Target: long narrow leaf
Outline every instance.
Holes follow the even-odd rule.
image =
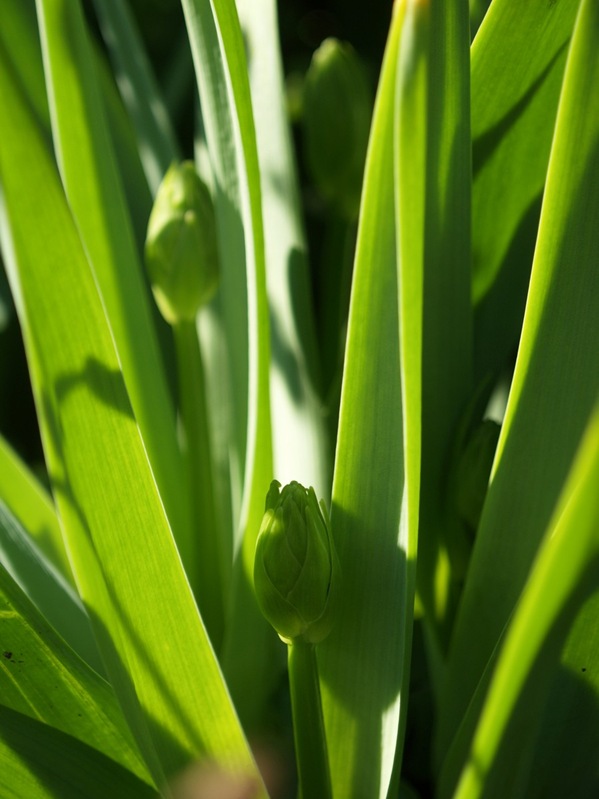
[[[149,186],[154,195],[172,160],[180,159],[179,150],[171,124],[133,18],[127,4],[94,0],[104,39],[116,68],[116,77],[119,89],[134,125],[139,143],[139,149]]]
[[[599,213],[599,30],[595,3],[583,3],[569,55],[557,119],[522,336],[508,406],[456,628],[438,740],[439,754],[446,750],[525,583],[542,536],[546,529],[599,390],[599,373],[596,368],[596,342],[599,337],[599,278],[595,244]]]
[[[0,437],[0,496],[12,513],[30,533],[39,547],[50,561],[68,581],[72,582],[73,578],[62,538],[59,522],[53,502],[47,492],[1,435]]]
[[[18,587],[4,568],[0,565],[0,616],[2,620],[0,636],[0,692],[3,706],[29,716],[63,732],[96,749],[147,781],[151,781],[133,741],[113,692],[108,684],[76,655],[55,632]]]
[[[4,707],[0,705],[0,794],[13,799],[80,799],[84,796],[88,799],[104,799],[108,795],[126,796],[130,799],[157,799],[157,792],[114,761],[70,736],[29,717]]]
[[[235,422],[239,443],[238,455],[244,458],[242,503],[238,527],[241,540],[235,570],[230,620],[223,656],[223,668],[241,718],[254,722],[272,688],[273,658],[271,641],[276,644],[276,638],[260,614],[252,590],[253,559],[256,539],[263,512],[265,493],[272,478],[272,454],[269,389],[269,330],[259,166],[243,39],[233,0],[214,0],[209,7],[199,0],[182,0],[190,38],[215,186],[223,271],[221,292],[236,406]]]
[[[101,290],[133,407],[172,527],[186,556],[193,545],[188,537],[184,483],[180,476],[182,467],[176,443],[173,408],[168,393],[149,310],[149,297],[145,287],[112,151],[92,56],[79,2],[38,0],[38,13],[53,127],[55,148],[66,192]]]
[[[406,3],[407,17],[401,47],[398,80],[397,184],[398,244],[402,338],[402,365],[406,422],[406,466],[410,509],[419,495],[418,592],[427,613],[427,620],[445,640],[452,615],[451,578],[447,564],[449,544],[445,536],[446,468],[457,425],[470,394],[472,363],[470,296],[470,180],[468,3]]]
[[[394,215],[393,138],[395,79],[402,14],[396,11],[391,27],[375,109],[365,176],[350,309],[331,512],[332,531],[340,558],[343,596],[332,633],[317,649],[333,794],[340,797],[386,797],[389,788],[396,751],[399,745],[400,713],[405,712],[403,689],[409,669],[411,619],[414,576],[413,545],[406,540],[407,530],[401,519],[404,496],[402,413]]]
[[[472,45],[472,127],[474,175],[472,213],[473,295],[475,305],[475,326],[474,347],[477,381],[501,369],[517,345],[522,321],[555,117],[567,51],[579,0],[567,0],[549,6],[545,0],[533,0],[517,5],[507,0],[494,0]]]
[[[263,205],[267,276],[271,329],[271,395],[275,476],[282,484],[295,480],[314,487],[318,496],[328,497],[330,493],[330,459],[321,401],[319,397],[320,379],[306,242],[300,211],[300,198],[285,99],[278,35],[276,3],[272,0],[237,0],[249,55],[248,62],[258,145]]]
[[[46,418],[45,437],[53,436],[49,467],[77,583],[88,610],[108,674],[153,777],[160,784],[193,758],[209,757],[227,767],[251,772],[255,769],[186,580],[127,395],[103,305],[56,172],[29,111],[2,59],[0,71],[2,141],[0,148],[0,168],[20,274],[11,274],[11,283],[20,298],[21,323],[28,353],[40,370],[35,374],[40,415]]]
[[[587,568],[599,552],[599,492],[599,409],[591,421],[546,535],[545,541],[525,589],[513,620],[500,657],[467,761],[455,794],[456,799],[470,799],[490,795],[487,784],[488,776],[509,720],[545,637],[581,581]],[[496,778],[504,792],[509,782],[509,776],[498,774]],[[575,781],[568,794],[577,790]],[[519,747],[523,747],[526,742],[520,738]]]
[[[0,562],[47,620],[85,661],[97,671],[101,673],[103,668],[92,633],[89,620],[73,587],[44,555],[30,536],[0,498]]]

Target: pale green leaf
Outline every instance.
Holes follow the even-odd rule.
[[[276,3],[272,0],[237,0],[246,43],[260,165],[271,333],[271,363],[270,384],[275,476],[283,485],[294,479],[305,485],[312,485],[320,498],[330,496],[331,468],[322,404],[319,398],[320,376],[305,234],[300,209],[300,198],[290,130],[286,112],[286,102],[278,35]]]
[[[259,165],[243,39],[234,0],[214,0],[210,5],[200,0],[182,0],[190,38],[214,183],[221,261],[221,302],[231,375],[231,394],[235,402],[233,428],[238,445],[235,455],[243,459],[243,492],[238,524],[237,554],[234,572],[229,626],[223,652],[223,669],[237,708],[243,719],[255,724],[272,688],[272,681],[278,670],[272,654],[277,639],[261,615],[253,595],[252,580],[255,543],[263,513],[265,493],[272,478],[272,447],[269,388],[269,325],[266,286],[264,242]]]

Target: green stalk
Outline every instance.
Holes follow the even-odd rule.
[[[323,799],[331,799],[332,794],[324,724],[315,650],[315,645],[298,641],[288,646],[288,667],[294,729],[294,734],[299,783],[299,799],[309,799],[314,796]]]
[[[214,501],[211,453],[207,407],[205,393],[203,364],[195,325],[195,321],[182,320],[173,325],[176,348],[180,413],[184,436],[183,446],[188,483],[192,522],[192,538],[185,543],[185,550],[181,554],[206,627],[215,650],[219,651],[222,641],[224,624],[223,591],[223,559]]]

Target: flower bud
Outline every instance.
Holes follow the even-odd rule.
[[[476,428],[460,454],[455,469],[454,482],[454,500],[457,513],[460,519],[473,534],[476,530],[480,520],[500,431],[500,426],[494,420],[486,419]]]
[[[146,264],[156,302],[164,318],[171,324],[185,320],[192,320],[200,307],[210,299],[215,292],[218,280],[218,260],[215,215],[209,191],[198,175],[192,162],[187,161],[180,164],[173,164],[166,173],[159,188],[149,220],[145,249]]]
[[[303,130],[307,163],[312,179],[319,190],[346,217],[353,219],[358,215],[365,160],[373,106],[372,93],[362,64],[351,46],[332,38],[324,41],[314,54],[306,76],[303,100]]]
[[[274,480],[267,495],[265,513],[257,540],[254,570],[254,586],[259,606],[282,640],[289,644],[299,640],[309,643],[318,643],[326,637],[331,629],[336,601],[339,593],[340,569],[325,508],[319,505],[313,488],[306,489],[294,480],[280,491],[280,483]]]

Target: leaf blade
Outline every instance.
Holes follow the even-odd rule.
[[[0,71],[3,98],[0,167],[19,268],[10,280],[21,299],[21,321],[28,352],[41,372],[35,374],[40,415],[46,417],[45,438],[53,437],[49,466],[79,588],[88,609],[105,663],[130,725],[156,782],[160,784],[194,757],[211,757],[226,768],[236,768],[258,776],[188,585],[129,402],[104,309],[57,174],[23,98],[4,67]],[[34,196],[27,189],[32,183],[41,187]]]
[[[503,428],[455,632],[437,744],[444,751],[466,708],[484,668],[522,589],[541,538],[545,530],[599,391],[594,343],[598,336],[599,298],[593,242],[599,211],[597,140],[599,136],[599,95],[596,84],[599,67],[596,48],[598,31],[592,16],[584,34],[580,16],[594,13],[583,3],[572,43],[561,96],[520,347]]]

